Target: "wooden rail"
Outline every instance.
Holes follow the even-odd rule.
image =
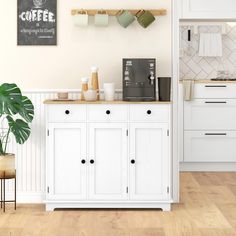
[[[116,10],[118,9],[72,9],[71,12],[72,15],[75,15],[82,12],[86,12],[88,15],[93,16],[99,12],[100,11],[106,11],[109,16],[116,16],[122,9]],[[167,14],[167,10],[165,9],[143,9],[152,12],[153,15],[158,16],[163,16]],[[134,15],[136,15],[138,11],[142,10],[140,8],[139,10],[133,9],[125,9],[123,10],[128,10]]]

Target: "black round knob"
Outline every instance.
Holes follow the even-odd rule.
[[[67,110],[66,109],[65,114],[69,115],[67,114],[70,114],[70,112],[71,111]]]
[[[84,160],[81,160],[81,163],[84,164],[86,163],[86,160],[82,159]]]
[[[152,113],[151,110],[148,110],[147,113],[148,114],[150,115]]]
[[[135,164],[135,160],[133,158],[131,161],[131,164]]]
[[[107,110],[106,113],[108,115],[111,113],[110,110]]]
[[[94,164],[94,160],[92,158],[90,161],[91,164]]]

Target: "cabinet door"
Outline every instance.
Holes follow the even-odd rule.
[[[169,198],[169,177],[170,171],[168,167],[169,165],[169,137],[168,124],[162,123],[137,123],[130,125],[130,170],[130,196],[131,200],[164,200]]]
[[[127,199],[126,187],[127,189],[127,135],[126,137],[127,126],[126,124],[118,123],[93,123],[89,125],[89,159],[90,163],[89,174],[89,198],[92,200],[112,200]]]
[[[187,19],[235,19],[236,11],[236,7],[235,0],[186,0],[182,0],[182,18]]]
[[[86,161],[86,123],[76,124],[62,124],[49,124],[48,151],[49,155],[47,160],[48,166],[47,171],[49,192],[47,197],[48,199],[75,200],[80,200],[86,198],[86,163],[83,162]]]

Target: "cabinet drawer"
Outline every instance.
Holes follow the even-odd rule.
[[[197,98],[236,98],[236,84],[232,84],[226,83],[225,84],[221,83],[215,84],[216,83],[200,84],[196,83],[195,86],[194,97]]]
[[[86,121],[86,105],[66,105],[62,104],[64,105],[54,105],[48,106],[48,122],[75,122]]]
[[[203,131],[184,131],[184,161],[187,162],[236,162],[236,131],[213,131],[209,132]]]
[[[159,122],[169,122],[170,110],[170,109],[169,105],[162,105],[158,104],[156,105],[150,104],[150,105],[137,104],[135,105],[130,105],[130,120],[132,121]]]
[[[192,102],[184,102],[184,126],[185,130],[219,130],[217,129],[224,130],[236,130],[236,100],[232,99],[198,99]]]
[[[88,105],[88,120],[91,121],[98,121],[102,122],[111,121],[127,121],[128,113],[128,107],[125,105],[117,105],[111,104],[113,105],[108,104],[104,105],[99,105],[95,104],[97,105]]]

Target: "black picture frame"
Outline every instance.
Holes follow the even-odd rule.
[[[57,45],[57,0],[17,0],[17,46],[32,46],[36,45],[40,46],[49,45]]]

